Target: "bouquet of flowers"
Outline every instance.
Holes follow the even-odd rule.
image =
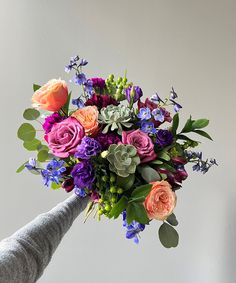
[[[156,93],[150,98],[143,99],[143,93],[140,87],[128,81],[126,76],[115,79],[114,75],[109,75],[107,79],[97,78],[87,78],[83,71],[88,62],[76,56],[71,58],[69,63],[65,68],[65,72],[74,72],[73,77],[70,81],[81,87],[81,94],[73,100],[65,81],[60,79],[53,79],[42,86],[33,84],[32,108],[25,109],[23,116],[28,122],[22,124],[19,128],[17,134],[22,141],[25,149],[29,151],[35,151],[36,155],[19,167],[17,173],[27,168],[31,173],[41,175],[44,185],[53,189],[64,189],[67,193],[72,191],[80,198],[90,197],[90,201],[87,210],[87,216],[94,212],[100,221],[101,216],[115,219],[122,215],[127,238],[132,239],[138,244],[140,232],[154,220],[162,221],[158,232],[161,243],[168,248],[177,246],[179,239],[178,234],[174,227],[178,222],[173,212],[176,205],[177,195],[176,191],[182,187],[182,183],[188,176],[184,166],[189,163],[193,163],[193,170],[205,173],[213,166],[217,164],[215,159],[203,160],[202,153],[191,150],[200,144],[187,135],[193,133],[212,140],[208,133],[202,130],[210,122],[206,119],[195,119],[189,118],[180,131],[179,128],[179,112],[182,107],[177,101],[177,94],[172,86],[168,99],[163,99]],[[35,121],[41,129],[36,129],[29,121]],[[169,112],[168,107],[173,108],[174,116]],[[36,139],[36,132],[40,135]]]

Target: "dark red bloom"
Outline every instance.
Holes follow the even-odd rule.
[[[102,151],[103,150],[109,149],[107,148],[112,144],[117,144],[121,141],[118,135],[114,133],[111,133],[103,134],[102,133],[98,135],[95,139],[99,142],[102,147]]]
[[[102,89],[105,88],[106,84],[104,79],[103,78],[99,78],[95,77],[96,78],[90,78],[91,82],[92,80],[93,86],[94,88],[98,88]]]
[[[107,106],[112,104],[117,106],[120,103],[109,95],[103,95],[93,94],[91,98],[86,101],[85,104],[87,106],[93,106],[93,105],[97,106],[98,109],[100,109]]]

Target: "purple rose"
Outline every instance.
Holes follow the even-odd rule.
[[[45,120],[42,126],[45,131],[46,135],[47,134],[51,131],[52,127],[55,123],[58,123],[64,120],[66,117],[61,116],[61,115],[56,112],[51,115],[45,118]]]
[[[89,159],[93,156],[95,156],[99,153],[101,152],[101,146],[99,142],[93,138],[92,138],[85,136],[82,140],[81,144],[77,147],[76,152],[74,156],[79,159]]]
[[[156,136],[156,144],[160,146],[161,147],[163,147],[169,145],[173,142],[173,136],[171,132],[167,130],[163,130],[161,129],[157,131]]]
[[[45,134],[45,139],[48,143],[48,145],[53,154],[58,157],[65,158],[70,157],[68,156],[74,155],[75,152],[77,147],[80,143],[85,134],[83,126],[80,123],[77,119],[70,117],[66,119],[59,123],[55,123],[52,128],[50,132],[46,135]]]
[[[75,165],[71,173],[71,174],[74,179],[74,183],[77,187],[82,189],[86,188],[91,189],[95,179],[95,174],[94,169],[90,161],[86,160],[84,160]]]
[[[134,103],[138,101],[143,95],[143,93],[140,87],[138,86],[129,86],[129,87],[125,89],[125,94],[127,99],[129,103],[132,101]]]
[[[152,141],[150,137],[145,133],[139,129],[135,130],[133,130],[125,132],[124,130],[122,133],[122,143],[125,144],[129,144],[133,145],[136,149],[142,163],[148,162],[156,159],[158,157],[157,156],[154,150],[154,146]]]
[[[116,106],[120,103],[109,95],[105,95],[93,94],[91,98],[86,101],[85,104],[87,106],[93,106],[93,105],[97,106],[98,109],[100,109],[109,105],[116,105]]]
[[[100,144],[102,148],[102,150],[107,150],[111,144],[118,144],[120,141],[120,139],[118,135],[114,133],[109,133],[105,134],[99,134],[96,138],[96,139]]]

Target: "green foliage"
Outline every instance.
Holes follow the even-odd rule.
[[[165,161],[169,161],[170,159],[170,157],[167,151],[163,151],[158,154],[158,158],[165,160]]]
[[[67,101],[65,105],[62,107],[63,113],[65,113],[68,117],[69,107],[69,106],[72,92],[71,94],[71,91],[68,95]]]
[[[38,151],[44,150],[49,151],[49,149],[47,145],[39,144],[37,148]]]
[[[211,140],[213,140],[209,134],[202,130],[194,130],[193,132],[198,134],[202,136]]]
[[[159,236],[159,238],[163,246],[167,248],[176,247],[178,244],[179,240],[179,236],[177,232],[173,227],[166,223],[163,223],[160,227],[158,232]]]
[[[209,122],[209,120],[205,119],[200,119],[193,121],[192,125],[192,129],[194,130],[196,129],[200,129],[205,127],[208,126]]]
[[[33,90],[34,92],[38,90],[41,86],[36,84],[33,84]]]
[[[23,114],[24,119],[29,120],[35,120],[40,117],[40,112],[38,110],[31,108],[29,108],[25,110]]]
[[[115,219],[119,217],[119,215],[123,212],[126,207],[128,203],[128,198],[126,196],[122,196],[121,198],[115,205],[110,212],[109,216],[112,217],[116,218]]]
[[[148,183],[161,180],[159,173],[154,169],[151,167],[147,165],[143,165],[145,166],[138,166],[138,171],[141,175],[144,180]]]
[[[145,209],[142,203],[132,202],[130,202],[127,207],[126,210],[127,223],[129,224],[134,220],[142,224],[146,224],[149,223],[149,219],[147,216],[146,210]]]
[[[158,159],[157,160],[151,161],[151,165],[152,164],[158,165],[163,164],[163,161],[162,161]]]
[[[48,159],[49,155],[47,150],[42,150],[40,151],[39,151],[37,156],[37,160],[41,162],[44,162]]]
[[[28,123],[23,123],[19,128],[17,134],[18,138],[24,141],[31,141],[35,138],[36,134],[36,131],[32,125]]]
[[[56,190],[60,188],[61,188],[61,184],[59,183],[58,185],[56,182],[52,182],[51,184],[51,188],[54,190]]]
[[[166,220],[169,224],[173,226],[177,226],[178,225],[178,221],[174,213],[171,214],[171,216],[170,214]]]
[[[135,174],[131,174],[127,177],[125,177],[117,176],[116,183],[117,186],[120,187],[125,190],[129,190],[133,185],[135,180]]]
[[[178,128],[179,124],[179,115],[180,114],[176,113],[173,118],[172,127],[171,126],[171,131],[174,136],[176,135],[176,132]]]
[[[135,188],[132,193],[131,195],[131,199],[130,202],[143,202],[149,193],[150,193],[152,186],[151,184],[145,184],[147,185],[143,185]]]
[[[181,129],[181,133],[184,133],[191,132],[192,128],[192,123],[193,123],[191,115],[190,117],[186,122],[182,130]]]
[[[27,161],[21,165],[16,171],[16,173],[18,173],[22,172],[25,168],[25,164],[27,164]]]
[[[41,143],[38,139],[34,139],[31,141],[25,141],[23,144],[24,148],[28,150],[29,151],[34,151],[38,149],[38,148],[41,144]]]

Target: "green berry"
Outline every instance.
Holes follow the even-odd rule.
[[[118,77],[117,81],[118,85],[122,80],[122,78],[120,77]]]
[[[98,210],[98,214],[99,216],[103,214],[103,210]]]
[[[118,188],[117,192],[118,194],[122,194],[123,193],[123,189],[122,188]]]
[[[111,199],[111,202],[114,203],[115,203],[117,199],[114,195]]]
[[[112,193],[116,193],[116,187],[115,186],[111,186],[110,189],[111,194]]]
[[[108,77],[109,81],[113,81],[114,79],[114,75],[112,74],[111,73]]]
[[[116,181],[116,178],[114,174],[111,174],[110,177],[110,182],[113,183]]]
[[[108,203],[105,207],[105,209],[107,212],[111,210],[111,207]]]
[[[102,176],[102,180],[103,182],[107,182],[108,180],[108,176],[104,175],[106,176]]]

